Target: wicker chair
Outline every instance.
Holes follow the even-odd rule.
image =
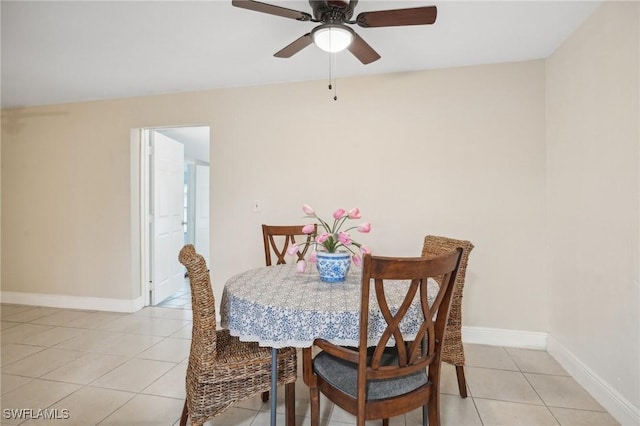
[[[429,258],[443,254],[459,247],[463,249],[457,280],[457,285],[454,291],[451,306],[450,312],[444,336],[444,340],[442,354],[442,360],[455,366],[460,396],[463,398],[467,398],[466,381],[463,367],[465,363],[464,350],[462,342],[461,330],[462,326],[462,300],[465,277],[468,260],[469,255],[474,246],[471,242],[463,240],[458,240],[445,237],[429,235],[425,237],[421,256]]]
[[[180,252],[179,260],[187,269],[191,288],[193,319],[191,348],[186,375],[186,399],[180,422],[180,426],[186,426],[188,417],[192,426],[201,426],[209,419],[222,413],[234,403],[260,394],[271,389],[271,348],[261,347],[256,343],[242,342],[229,334],[228,330],[216,330],[215,302],[206,263],[203,257],[197,254],[193,245],[185,245]],[[295,426],[295,383],[297,376],[297,364],[296,351],[293,347],[278,350],[278,385],[285,385],[286,423],[290,426]]]
[[[310,390],[311,426],[319,426],[320,393],[344,410],[357,416],[357,426],[364,426],[366,420],[383,419],[383,426],[388,426],[389,418],[405,414],[418,408],[423,407],[423,425],[440,426],[439,390],[442,341],[462,250],[457,249],[451,252],[435,258],[408,258],[364,256],[362,271],[359,344],[357,348],[342,347],[321,339],[315,339],[314,345],[322,350],[313,357],[314,348],[303,348],[303,377]],[[416,298],[420,301],[420,317],[416,326],[418,333],[414,336],[405,336],[400,326]],[[405,280],[410,282],[398,308],[392,312],[387,301],[391,290],[398,287],[394,280]],[[384,319],[381,336],[373,346],[368,347],[371,323],[378,323],[369,319],[369,313],[379,311]],[[440,277],[442,283],[430,307],[428,296],[428,278]]]
[[[276,265],[286,264],[285,257],[290,244],[296,243],[296,236],[302,236],[300,241],[305,240],[302,250],[298,252],[298,261],[303,259],[316,233],[315,231],[311,234],[304,234],[302,231],[303,225],[283,226],[276,226],[263,224],[262,227],[266,266],[271,266],[272,262],[271,253],[276,254]],[[315,228],[317,231],[317,224]]]

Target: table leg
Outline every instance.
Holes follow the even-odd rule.
[[[276,426],[277,395],[277,372],[278,352],[276,348],[272,348],[272,355],[271,378],[271,392],[270,399],[271,397],[270,412],[270,426]]]

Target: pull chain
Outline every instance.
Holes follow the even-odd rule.
[[[335,58],[336,53],[330,53],[329,56],[329,80],[328,89],[330,90],[334,89],[334,98],[333,96],[334,101],[337,101],[337,83],[335,77],[334,77],[332,72],[332,68],[335,68],[336,61]]]
[[[329,80],[328,89],[331,90],[332,90],[332,58],[333,54],[331,52],[329,55]]]

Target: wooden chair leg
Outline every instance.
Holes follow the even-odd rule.
[[[384,418],[382,423],[383,425],[384,426],[389,426],[389,420],[388,418]]]
[[[319,413],[320,409],[319,400],[319,392],[317,387],[310,387],[310,394],[311,416],[311,426],[319,426]]]
[[[266,391],[261,394],[262,402],[267,402],[269,399],[269,391]]]
[[[428,426],[441,426],[440,419],[440,397],[439,392],[434,392],[431,396],[427,409],[428,413]],[[424,424],[424,417],[423,422]]]
[[[464,373],[464,367],[462,366],[456,366],[456,372],[459,390],[460,395],[462,398],[466,398],[467,396],[466,381]]]
[[[292,382],[285,385],[285,418],[287,426],[296,426],[295,413],[295,382]]]
[[[188,410],[186,400],[185,402],[181,416],[180,421],[180,426],[186,426],[188,415]]]

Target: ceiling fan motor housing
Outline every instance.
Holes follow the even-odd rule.
[[[345,1],[337,0],[309,0],[309,3],[313,11],[314,19],[319,22],[328,23],[344,23],[350,20],[353,15],[354,9],[358,2],[358,0]]]

